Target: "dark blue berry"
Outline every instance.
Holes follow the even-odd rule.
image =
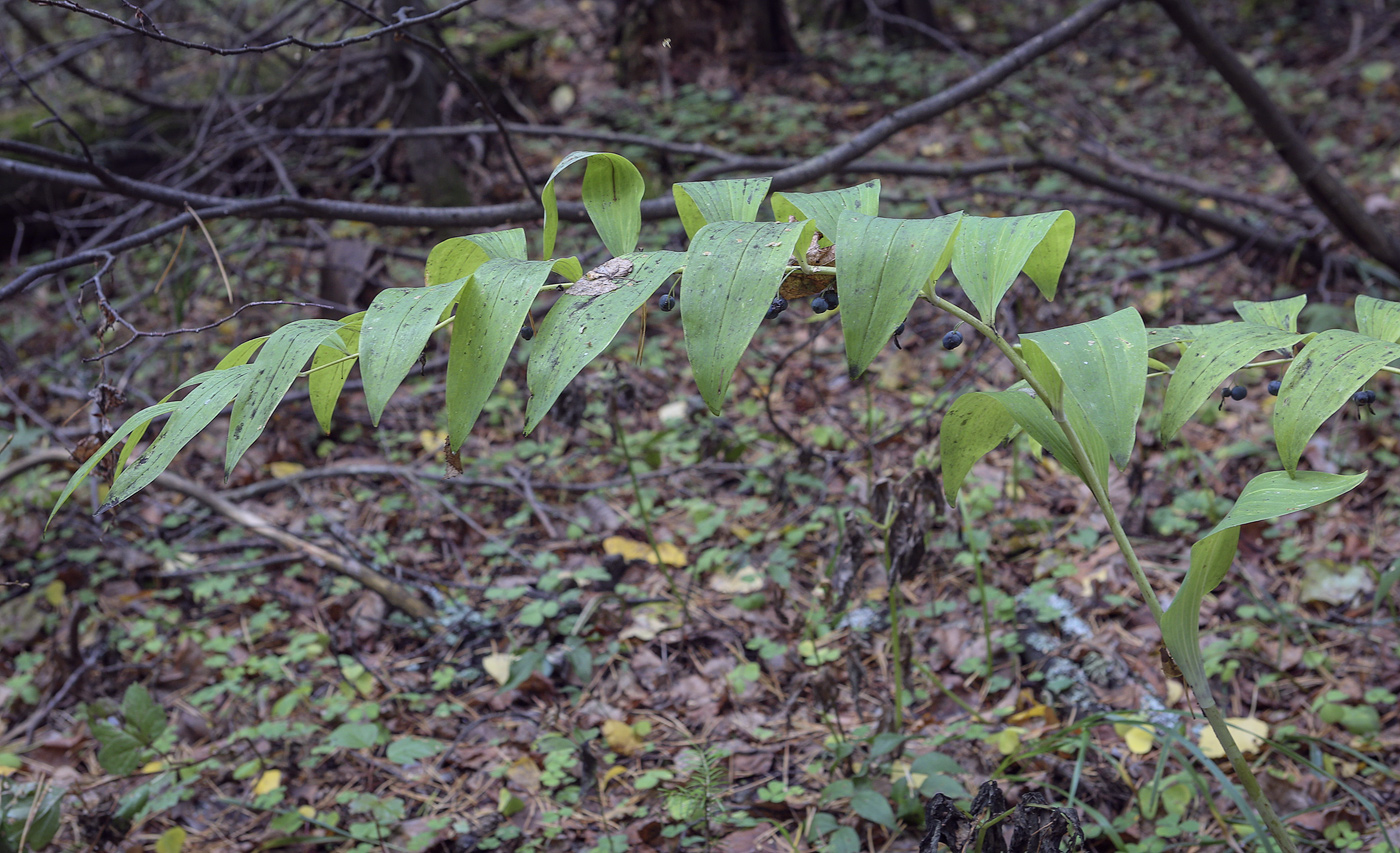
[[[811,307],[814,313],[819,314],[827,312],[831,307],[826,298],[821,294],[811,300]]]
[[[677,304],[677,300],[672,294],[668,293],[662,295],[659,300],[659,307],[662,312],[669,312],[674,310]]]
[[[1355,393],[1352,397],[1353,402],[1363,406],[1372,404],[1376,396],[1374,391],[1367,389]]]
[[[1281,380],[1276,379],[1269,382],[1267,388],[1268,393],[1272,396],[1278,396],[1281,386]]]
[[[535,331],[533,327],[527,323],[520,329],[520,336],[524,341],[529,341],[534,337]]]
[[[942,345],[945,350],[952,350],[958,348],[963,342],[963,335],[956,329],[945,334],[942,339]]]
[[[788,300],[781,296],[774,297],[765,317],[766,320],[772,320],[776,318],[788,308]]]
[[[826,291],[822,294],[826,300],[830,310],[833,310],[839,307],[839,298],[836,290],[833,289]]]
[[[1247,397],[1248,391],[1244,386],[1237,385],[1229,390],[1229,396],[1236,401],[1241,401]]]
[[[901,322],[896,328],[892,334],[896,337],[903,334],[906,328],[906,322]]]

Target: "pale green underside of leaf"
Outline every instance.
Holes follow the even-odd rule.
[[[732,374],[767,311],[804,227],[799,223],[716,222],[700,228],[688,248],[681,302],[682,321],[687,351],[701,396],[713,413],[719,414]]]
[[[291,323],[274,332],[263,345],[248,377],[238,394],[231,415],[225,462],[225,479],[229,476],[241,457],[263,431],[272,413],[312,354],[326,337],[335,333],[341,326],[340,321],[325,319],[306,319]]]
[[[497,258],[487,262],[476,270],[461,290],[454,319],[446,381],[446,402],[450,448],[455,452],[460,449],[491,393],[515,344],[529,308],[553,268],[552,262]]]
[[[1014,434],[1017,428],[1017,422],[1005,405],[982,391],[960,395],[945,414],[940,425],[939,450],[944,491],[949,505],[956,505],[958,495],[965,478],[977,461]]]
[[[527,406],[524,433],[528,434],[537,426],[565,388],[586,365],[606,350],[628,318],[672,275],[685,265],[685,253],[662,251],[622,256],[634,264],[634,270],[612,290],[594,295],[577,295],[573,290],[564,292],[541,323],[532,344],[527,374],[531,397]]]
[[[955,245],[951,265],[960,285],[968,295],[984,322],[994,325],[997,307],[1018,274],[1024,270],[1047,299],[1053,299],[1074,234],[1074,217],[1069,211],[1053,211],[1025,216],[993,218],[973,216],[965,216]]]
[[[787,222],[791,216],[797,221],[811,219],[829,244],[838,230],[837,218],[843,211],[851,211],[878,217],[880,194],[880,180],[873,180],[853,187],[814,193],[782,192],[773,194],[772,205],[776,222]]]
[[[1204,327],[1198,330],[1190,346],[1181,357],[1166,389],[1159,432],[1165,442],[1174,438],[1183,425],[1193,417],[1202,404],[1215,395],[1230,376],[1265,350],[1289,349],[1304,336],[1272,326],[1248,322],[1241,323],[1227,322]]]
[[[344,357],[357,354],[361,332],[361,325],[365,312],[360,312],[342,319],[343,326],[335,336],[327,338],[327,343],[318,347],[313,355],[309,377],[309,394],[313,411],[323,432],[329,435],[334,408],[345,382],[355,365],[357,359]]]
[[[467,282],[464,278],[421,288],[400,288],[383,291],[375,298],[362,321],[359,344],[361,373],[366,404],[372,422],[377,426],[388,401],[420,357],[434,328],[447,315]]]
[[[930,220],[900,220],[872,217],[856,211],[842,211],[837,218],[837,279],[840,296],[840,314],[850,377],[859,377],[887,344],[895,328],[902,323],[925,283],[943,273],[951,259],[953,239],[963,215],[957,213]]]
[[[1089,322],[1022,336],[1023,341],[1032,341],[1056,368],[1065,386],[1082,408],[1085,416],[1106,442],[1114,463],[1121,469],[1126,466],[1136,441],[1136,427],[1145,394],[1148,350],[1146,332],[1140,316],[1135,309],[1129,308]]]
[[[1392,343],[1400,341],[1400,303],[1379,299],[1362,294],[1356,297],[1354,309],[1359,333],[1373,338]]]
[[[1323,331],[1306,344],[1284,375],[1272,419],[1277,447],[1285,470],[1292,474],[1307,444],[1320,426],[1349,400],[1353,394],[1381,368],[1400,357],[1400,345],[1343,330]]]
[[[747,178],[743,179],[706,182],[686,182],[674,184],[673,191],[679,216],[688,238],[692,237],[706,223],[730,220],[737,221],[754,221],[771,184],[771,178]]]
[[[628,254],[635,250],[640,233],[640,205],[645,189],[645,181],[634,165],[625,158],[612,153],[580,151],[568,154],[552,172],[541,193],[544,208],[543,257],[552,257],[558,229],[558,210],[554,180],[565,168],[581,160],[587,160],[581,195],[586,210],[603,243],[614,257]]]
[[[1353,489],[1365,479],[1366,473],[1343,475],[1304,471],[1292,476],[1284,471],[1271,471],[1256,476],[1245,488],[1229,513],[1193,546],[1188,573],[1167,611],[1162,625],[1164,640],[1175,662],[1203,705],[1213,703],[1199,645],[1199,613],[1204,597],[1223,580],[1233,559],[1242,525],[1271,519],[1326,503]]]
[[[1268,326],[1287,332],[1296,333],[1298,317],[1307,300],[1306,294],[1286,299],[1262,302],[1239,300],[1232,305],[1245,322]]]
[[[148,407],[134,414],[115,430],[91,457],[78,468],[71,477],[55,503],[46,524],[51,523],[58,511],[78,487],[107,454],[139,427],[146,427],[154,418],[177,411],[184,402],[163,402]]]

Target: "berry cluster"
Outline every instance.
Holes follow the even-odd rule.
[[[765,316],[765,320],[774,320],[788,308],[789,304],[787,299],[780,295],[774,297]]]
[[[1357,414],[1359,419],[1361,407],[1365,407],[1367,411],[1374,415],[1372,405],[1377,397],[1376,392],[1369,389],[1365,389],[1355,392],[1351,397],[1351,401],[1357,405]],[[1231,387],[1223,388],[1220,393],[1221,399],[1220,408],[1222,408],[1226,400],[1240,401],[1247,397],[1248,391],[1244,386],[1235,385]],[[1269,395],[1277,397],[1281,389],[1281,380],[1275,379],[1269,381],[1266,387]]]
[[[839,299],[836,290],[832,289],[828,289],[823,291],[811,300],[811,306],[814,313],[821,314],[839,307]]]

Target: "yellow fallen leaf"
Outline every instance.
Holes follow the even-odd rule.
[[[522,811],[526,806],[523,800],[517,797],[507,789],[502,788],[498,796],[498,810],[503,816],[508,818]]]
[[[518,786],[531,794],[538,792],[541,787],[541,771],[538,765],[528,756],[522,756],[514,761],[506,771],[506,777]]]
[[[1152,750],[1154,742],[1154,733],[1149,726],[1122,722],[1114,724],[1115,731],[1123,738],[1132,753],[1140,755],[1148,753]]]
[[[503,686],[510,680],[510,670],[515,656],[505,652],[496,652],[485,657],[482,662],[482,666],[485,672],[495,680],[499,685]]]
[[[630,756],[641,750],[644,744],[632,727],[622,720],[609,720],[602,722],[602,732],[608,746],[620,755]]]
[[[269,463],[268,468],[270,474],[275,478],[279,479],[288,477],[301,472],[305,470],[305,466],[299,463],[286,461],[277,461]]]
[[[448,433],[444,430],[431,430],[425,429],[420,431],[419,436],[420,443],[424,451],[429,452],[438,452],[442,451],[448,439]]]
[[[1269,727],[1266,722],[1255,717],[1226,717],[1233,738],[1243,754],[1250,755],[1257,753],[1269,734]],[[1208,727],[1202,730],[1198,743],[1204,755],[1212,759],[1225,757],[1225,752],[1213,729]]]
[[[668,542],[659,543],[655,552],[649,544],[621,536],[611,536],[604,539],[603,545],[605,554],[622,556],[625,560],[642,560],[654,565],[658,563],[656,551],[659,551],[661,560],[667,565],[675,567],[684,567],[687,563],[687,558],[684,552],[675,544]]]
[[[52,606],[56,608],[60,607],[63,603],[66,591],[66,586],[63,580],[55,579],[45,586],[44,591],[45,600]]]
[[[763,589],[765,580],[761,573],[752,566],[745,566],[731,574],[719,572],[712,575],[709,581],[710,588],[717,592],[736,595],[752,593]]]
[[[162,760],[155,760],[148,763],[141,767],[138,773],[147,774],[153,774],[158,773],[166,769],[166,763]]]
[[[1022,737],[1028,730],[1018,726],[1008,726],[995,736],[996,747],[1002,755],[1011,755],[1018,750],[1022,742]]]
[[[614,765],[608,769],[600,781],[599,790],[600,795],[604,793],[609,782],[626,772],[626,768],[621,765]]]
[[[260,777],[253,789],[254,796],[259,796],[270,793],[281,787],[282,781],[282,771],[274,769],[264,772]]]
[[[1167,706],[1175,706],[1181,701],[1185,694],[1184,688],[1181,682],[1176,679],[1169,679],[1166,681],[1167,695]]]
[[[180,827],[170,827],[159,837],[154,846],[155,853],[180,853],[186,840],[186,831]]]
[[[306,819],[314,819],[317,813],[314,807],[307,805],[302,805],[296,809],[297,813]]]
[[[652,610],[648,610],[634,613],[630,624],[621,631],[618,636],[618,640],[638,639],[644,642],[652,640],[661,632],[671,627],[671,623],[664,619],[662,615]]]

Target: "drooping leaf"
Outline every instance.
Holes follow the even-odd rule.
[[[687,351],[701,395],[713,413],[718,414],[732,374],[767,311],[803,228],[800,223],[755,223],[730,221],[707,224],[697,232],[689,247],[682,287],[681,308]]]
[[[754,221],[771,184],[771,177],[705,182],[685,182],[674,184],[673,191],[679,216],[689,239],[706,223],[730,220],[737,221]]]
[[[773,194],[772,203],[775,219],[779,222],[787,222],[791,216],[797,221],[812,219],[828,243],[832,241],[838,228],[837,221],[839,214],[845,211],[857,212],[871,216],[879,216],[880,181],[876,179],[853,187],[814,193],[782,192]]]
[[[225,479],[229,476],[241,457],[263,431],[270,416],[314,351],[326,338],[340,328],[340,321],[325,319],[305,319],[288,324],[272,334],[261,349],[249,375],[240,389],[231,414],[225,462]]]
[[[953,272],[986,323],[994,325],[997,307],[1018,274],[1024,270],[1047,299],[1053,299],[1073,239],[1075,224],[1073,215],[1067,211],[1053,211],[1025,216],[993,218],[970,216],[964,217],[954,248],[952,263]]]
[[[425,265],[425,285],[429,288],[463,280],[491,257],[479,242],[463,237],[455,237],[440,242],[431,250]],[[384,293],[396,292],[390,290]]]
[[[1373,338],[1392,343],[1400,342],[1400,303],[1379,299],[1362,294],[1356,297],[1354,309],[1359,333]]]
[[[454,320],[446,381],[446,402],[450,448],[455,451],[460,449],[491,393],[515,344],[529,307],[552,270],[551,261],[526,261],[511,259],[492,259],[476,270],[461,291]]]
[[[565,168],[581,160],[587,160],[582,189],[582,201],[593,224],[604,244],[614,257],[625,255],[635,250],[640,231],[640,203],[644,194],[645,182],[640,173],[630,161],[616,154],[584,151],[570,153],[555,167],[541,193],[544,210],[544,258],[552,257],[558,229],[558,212],[554,180]]]
[[[1106,440],[1113,461],[1120,469],[1126,466],[1136,441],[1136,427],[1145,394],[1148,351],[1146,333],[1140,316],[1134,308],[1128,308],[1093,321],[1032,334],[1023,334],[1021,339],[1033,341],[1057,369],[1066,387],[1078,402],[1088,420]]]
[[[364,311],[342,319],[343,325],[335,335],[327,338],[327,342],[318,347],[312,357],[311,370],[308,376],[310,399],[314,413],[324,433],[329,434],[334,409],[345,382],[357,359],[346,357],[357,355]]]
[[[972,392],[961,397],[955,407],[966,397],[980,397],[1002,407],[1029,436],[1052,453],[1059,462],[1076,477],[1085,479],[1069,440],[1047,407],[1023,381],[1001,392]],[[1066,393],[1063,402],[1067,421],[1080,437],[1092,469],[1101,481],[1107,476],[1109,453],[1104,439],[1088,421],[1082,409],[1071,394]],[[958,465],[969,465],[991,448],[976,453],[989,439],[968,435],[959,438]],[[973,401],[965,404],[954,427],[960,431],[977,429],[967,416],[981,410],[985,402]],[[995,434],[1002,430],[1005,419],[988,413],[988,433]],[[947,418],[954,414],[951,410],[945,418],[945,429]],[[949,493],[949,501],[953,502],[954,493]]]
[[[956,213],[931,220],[899,220],[879,218],[854,211],[842,211],[837,218],[836,239],[840,247],[836,261],[842,325],[850,377],[859,376],[887,344],[895,328],[903,322],[924,284],[941,274],[951,260],[953,238],[963,214]]]
[[[1268,326],[1287,332],[1296,333],[1298,317],[1307,300],[1306,294],[1286,299],[1262,302],[1239,300],[1234,302],[1233,306],[1245,322]]]
[[[222,370],[227,368],[246,364],[268,339],[269,336],[262,336],[242,343],[229,352],[216,366],[214,370]]]
[[[74,472],[53,507],[46,523],[46,527],[71,495],[108,453],[140,427],[146,426],[155,418],[177,411],[184,405],[183,401],[159,403],[139,411],[126,420],[99,448],[95,453]]]
[[[956,506],[958,493],[968,473],[976,462],[1015,433],[1017,426],[1015,419],[1005,405],[984,392],[972,392],[959,396],[942,418],[939,433],[939,448],[943,486],[948,503]]]
[[[1400,344],[1391,343],[1344,330],[1333,329],[1320,333],[1305,345],[1283,377],[1272,421],[1278,450],[1285,469],[1293,475],[1304,448],[1321,424],[1345,404],[1357,390],[1381,368],[1400,357]]]
[[[176,455],[216,417],[238,394],[254,370],[246,364],[222,370],[211,371],[194,378],[202,380],[185,396],[150,446],[115,478],[106,501],[98,512],[105,511],[127,499],[156,479],[169,465]],[[128,447],[140,438],[134,436]]]
[[[488,259],[497,258],[524,260],[528,259],[526,237],[523,227],[499,231],[478,233],[465,236],[461,239],[479,246],[485,253]],[[468,257],[475,259],[474,254]]]
[[[1273,471],[1257,475],[1245,488],[1229,513],[1192,547],[1189,572],[1167,610],[1162,625],[1164,641],[1184,678],[1196,693],[1202,705],[1213,704],[1199,646],[1199,612],[1204,597],[1220,583],[1228,571],[1237,547],[1240,526],[1277,517],[1310,508],[1334,499],[1358,486],[1367,475],[1338,475],[1319,472],[1298,472],[1295,477],[1286,472]]]
[[[531,351],[527,375],[531,396],[526,411],[525,433],[529,434],[547,413],[564,389],[584,367],[606,349],[627,319],[672,275],[684,267],[685,253],[663,252],[635,253],[619,259],[631,265],[630,271],[615,277],[582,278],[559,299],[539,325]]]
[[[359,341],[360,365],[365,400],[372,422],[377,426],[388,401],[420,357],[433,330],[442,320],[465,286],[467,279],[459,279],[422,288],[397,288],[383,291],[375,298],[362,321]]]
[[[1227,322],[1204,327],[1199,330],[1190,346],[1182,356],[1169,382],[1165,396],[1160,426],[1161,437],[1165,441],[1171,440],[1185,423],[1192,418],[1201,405],[1214,395],[1229,376],[1266,350],[1290,348],[1304,336],[1268,325]]]

